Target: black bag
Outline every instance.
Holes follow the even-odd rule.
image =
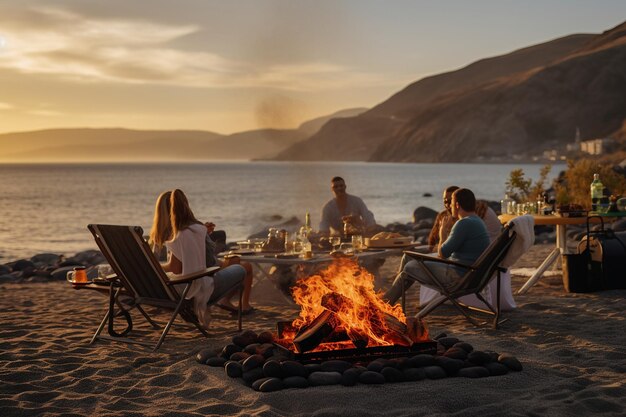
[[[587,229],[586,244],[581,251],[579,246],[579,253],[575,254],[562,254],[562,261],[563,282],[566,292],[581,293],[586,293],[596,291],[602,289],[602,278],[603,274],[601,261],[593,259],[589,245],[591,232],[589,225],[589,217],[587,220]],[[601,217],[602,229],[600,230],[604,231],[604,225]]]
[[[584,238],[580,243],[578,247],[589,247],[590,254],[592,261],[601,262],[601,289],[605,290],[620,289],[626,289],[626,233],[622,232],[615,233],[613,230],[609,229],[605,231],[601,231]]]

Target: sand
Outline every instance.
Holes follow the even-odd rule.
[[[176,325],[158,354],[146,348],[102,341],[87,345],[106,308],[107,298],[91,291],[74,290],[62,282],[10,284],[1,285],[0,313],[0,412],[2,416],[90,415],[139,416],[203,416],[207,415],[270,416],[310,415],[315,416],[444,415],[467,416],[542,416],[605,415],[622,416],[626,414],[626,319],[624,314],[626,291],[612,291],[589,294],[565,294],[559,273],[543,279],[526,294],[515,298],[520,308],[504,315],[509,319],[500,330],[472,327],[450,307],[439,308],[426,320],[433,335],[444,331],[472,344],[477,348],[512,353],[525,365],[522,372],[480,379],[451,378],[371,386],[359,385],[353,387],[333,386],[285,390],[272,393],[259,393],[224,375],[223,369],[199,365],[193,357],[200,349],[222,347],[236,331],[236,322],[226,313],[216,312],[211,338],[207,339],[185,327]],[[277,321],[294,319],[298,309],[287,303],[266,280],[256,286],[254,303],[260,310],[244,320],[244,327],[257,331],[273,330]],[[552,249],[552,245],[536,245],[514,266],[520,270],[534,266]],[[398,259],[388,261],[383,270],[390,280]],[[527,277],[513,276],[513,288],[520,288]],[[140,333],[148,328],[138,317],[135,322]],[[415,289],[410,298],[413,312],[417,293]]]

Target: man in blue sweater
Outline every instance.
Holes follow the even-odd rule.
[[[455,191],[452,195],[451,207],[453,216],[459,219],[452,228],[449,237],[438,247],[438,253],[440,257],[446,258],[469,265],[475,262],[489,245],[490,241],[485,224],[481,218],[475,214],[476,200],[472,190],[462,188]],[[383,298],[393,305],[401,296],[402,279],[406,290],[414,283],[413,279],[405,279],[406,274],[423,284],[436,287],[429,276],[415,259],[406,263],[402,271],[397,276],[391,288],[385,294]],[[435,262],[424,261],[427,266],[444,286],[449,287],[455,284],[468,270],[456,266]]]

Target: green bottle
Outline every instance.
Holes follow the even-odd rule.
[[[591,197],[592,207],[592,211],[597,212],[601,209],[601,203],[603,196],[604,187],[601,181],[600,182],[599,174],[595,173],[593,181],[590,186]]]

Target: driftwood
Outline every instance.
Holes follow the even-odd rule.
[[[314,349],[326,338],[333,333],[335,326],[333,322],[334,314],[331,310],[325,310],[324,312],[317,316],[315,320],[309,325],[300,329],[293,341],[295,348],[298,353],[306,352]]]

